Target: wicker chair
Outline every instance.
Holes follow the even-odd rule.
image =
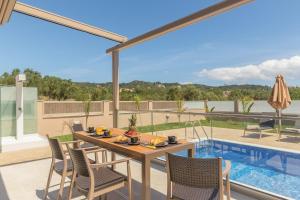
[[[197,158],[189,158],[178,156],[171,154],[166,154],[167,164],[167,174],[168,178],[167,189],[167,200],[171,199],[198,200],[223,200],[224,193],[223,190],[223,177],[226,177],[226,186],[227,200],[230,200],[230,189],[229,174],[231,166],[230,161],[225,161],[226,165],[226,169],[222,172],[222,159],[220,158],[201,159]]]
[[[61,180],[59,192],[57,198],[58,199],[62,199],[63,190],[65,181],[65,178],[72,175],[73,167],[72,161],[69,157],[68,152],[67,150],[64,150],[63,145],[77,144],[78,146],[81,141],[77,140],[79,141],[60,142],[55,138],[50,138],[47,134],[47,136],[52,153],[52,158],[50,170],[46,186],[44,199],[47,199],[48,192],[53,172],[55,171],[57,174],[61,175]],[[107,153],[105,149],[103,149],[97,148],[98,151],[102,151],[102,157],[104,162],[106,161],[107,157]],[[94,153],[95,148],[90,149],[92,150],[86,149],[90,153]],[[89,160],[89,162],[93,163],[97,163],[95,161],[91,160]]]
[[[85,149],[73,149],[68,146],[69,151],[74,167],[74,171],[72,176],[71,185],[69,193],[69,200],[72,198],[72,192],[74,185],[78,190],[78,191],[85,195],[88,200],[91,200],[97,197],[106,197],[106,194],[110,192],[123,187],[127,185],[128,189],[129,199],[131,200],[132,198],[131,183],[130,160],[129,158],[98,164],[91,164],[88,160]],[[115,171],[109,166],[124,162],[127,163],[127,177],[122,174]]]
[[[72,133],[74,139],[74,136],[75,132],[85,131],[84,130],[84,129],[81,121],[72,121],[69,123],[69,127]],[[95,145],[87,142],[83,142],[78,148],[90,148],[95,147]],[[95,159],[97,163],[99,159],[99,157],[97,153],[96,152],[95,155]]]
[[[82,125],[81,121],[73,121],[69,123],[71,124],[70,125],[72,133],[80,131],[84,131],[83,125]]]

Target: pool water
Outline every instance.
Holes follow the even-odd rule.
[[[211,142],[212,146],[202,145],[200,144],[196,149],[196,153],[195,157],[202,158],[221,157],[226,160],[230,160],[232,165],[230,179],[237,182],[261,189],[293,199],[300,200],[300,154],[258,147],[227,142],[222,141],[212,140],[204,143]],[[179,152],[180,155],[186,156],[186,152]]]

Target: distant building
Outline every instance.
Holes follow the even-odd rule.
[[[223,96],[226,97],[230,96],[231,92],[232,91],[223,91]]]
[[[120,92],[134,92],[134,89],[126,88],[120,88]]]

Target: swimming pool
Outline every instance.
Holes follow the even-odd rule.
[[[220,157],[227,160],[231,160],[232,165],[230,180],[247,185],[276,194],[294,199],[300,200],[300,153],[289,152],[247,145],[216,140],[212,140],[212,146],[203,146],[200,144],[196,149],[196,153],[195,157],[203,158]],[[179,152],[180,155],[186,156],[186,152]]]

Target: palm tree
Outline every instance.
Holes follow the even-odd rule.
[[[246,96],[241,99],[242,109],[242,113],[247,115],[248,114],[249,114],[254,104],[253,99],[250,97]],[[247,125],[247,121],[244,121],[245,128]]]
[[[178,114],[177,115],[179,123],[181,122],[181,114],[185,111],[184,106],[184,101],[179,99],[176,101],[177,108],[177,112]]]
[[[88,119],[90,114],[91,106],[91,100],[89,99],[83,102],[84,104],[85,119],[86,130],[88,127]]]
[[[211,135],[211,139],[213,136],[213,117],[206,116],[206,120],[210,122],[210,123],[211,131],[210,129]],[[209,107],[207,103],[205,105],[205,112],[208,113],[212,113],[214,111],[215,107],[216,106],[214,106],[210,108]]]
[[[244,96],[241,100],[242,108],[242,113],[245,114],[249,114],[254,104],[253,99],[247,96],[245,98]]]
[[[141,111],[140,113],[141,105],[141,100],[139,96],[137,95],[135,95],[134,98],[135,103],[136,107],[136,109],[138,112],[139,117],[141,125],[142,127],[143,125],[141,118]]]

